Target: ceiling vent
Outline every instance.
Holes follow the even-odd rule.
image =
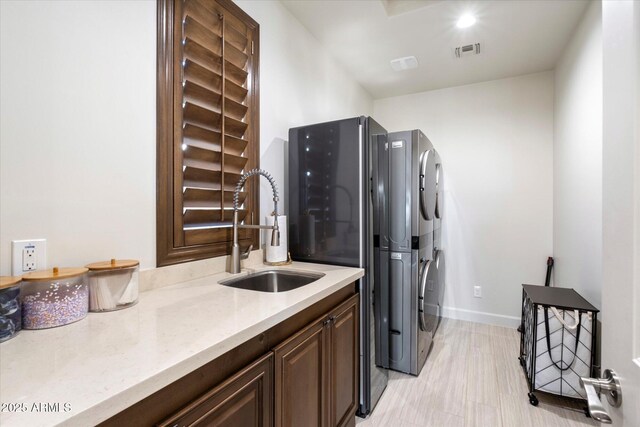
[[[414,56],[404,57],[395,59],[390,61],[391,68],[396,71],[400,71],[417,68],[418,64],[417,58]]]
[[[480,54],[480,43],[473,43],[475,44],[470,44],[454,48],[455,55],[458,59],[463,57],[476,55]]]
[[[432,6],[444,2],[444,0],[380,0],[385,8],[386,13],[388,17],[392,17],[400,15],[406,13],[415,11],[424,7]]]

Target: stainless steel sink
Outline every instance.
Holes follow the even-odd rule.
[[[266,270],[239,277],[226,280],[219,282],[220,284],[236,288],[265,292],[285,292],[295,289],[313,282],[323,277],[323,273],[302,272],[283,270]]]

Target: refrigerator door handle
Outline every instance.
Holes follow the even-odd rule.
[[[364,247],[364,228],[365,224],[364,217],[364,207],[363,188],[365,184],[365,180],[363,176],[364,148],[364,129],[362,124],[358,124],[359,132],[358,131],[359,139],[358,149],[359,161],[359,200],[359,218],[360,222],[359,233],[359,244],[360,250],[359,259],[360,267],[365,268],[364,256],[366,251]]]

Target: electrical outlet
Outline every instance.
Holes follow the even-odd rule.
[[[482,290],[481,286],[474,286],[474,297],[479,298],[483,297],[482,296]]]
[[[31,240],[16,240],[12,241],[12,275],[16,276],[20,276],[28,272],[38,270],[42,270],[47,268],[46,248],[46,239],[35,239]]]
[[[22,258],[22,271],[32,271],[36,270],[37,266],[36,253],[35,246],[28,246],[23,249]]]

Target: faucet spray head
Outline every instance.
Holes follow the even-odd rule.
[[[276,213],[274,211],[274,221],[271,239],[271,246],[280,246],[280,233],[278,223],[278,218]]]
[[[275,228],[274,228],[272,232],[271,242],[271,246],[280,246],[280,233],[279,229]]]

